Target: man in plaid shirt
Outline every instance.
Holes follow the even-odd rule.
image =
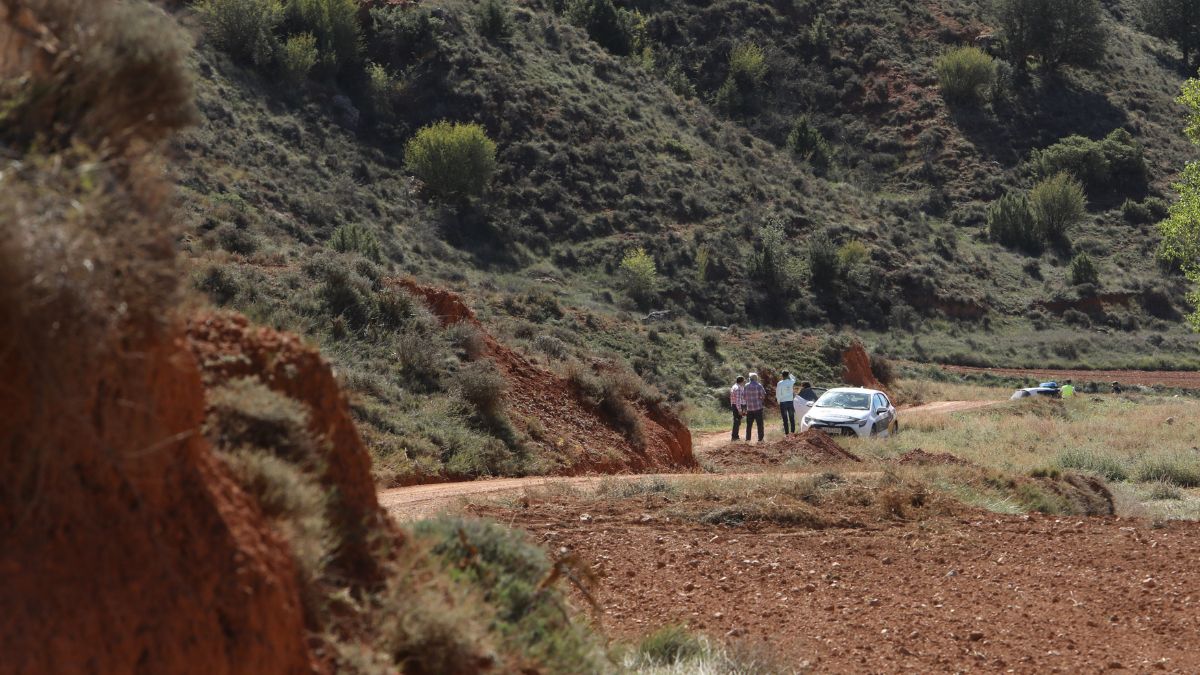
[[[745,404],[746,426],[746,440],[751,441],[751,426],[757,421],[757,428],[758,442],[763,442],[764,432],[764,403],[766,392],[765,388],[759,383],[759,376],[755,373],[749,373],[750,382],[745,387],[743,396]]]
[[[733,414],[732,440],[736,441],[740,439],[740,433],[741,421],[746,411],[745,400],[745,378],[741,376],[737,376],[735,384],[730,388],[730,403]]]

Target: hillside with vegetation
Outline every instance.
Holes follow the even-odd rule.
[[[1166,214],[1171,182],[1191,154],[1174,99],[1186,74],[1184,53],[1147,19],[1146,2],[912,1],[617,3],[607,1],[363,3],[346,0],[207,0],[174,13],[195,34],[199,123],[175,144],[193,284],[219,306],[239,309],[258,321],[306,335],[335,361],[387,483],[456,466],[465,474],[537,471],[528,441],[465,394],[505,392],[476,362],[478,338],[461,326],[445,327],[389,280],[407,277],[457,290],[496,336],[603,401],[684,403],[698,419],[715,409],[713,392],[740,370],[790,367],[820,381],[834,382],[842,332],[856,333],[878,352],[899,358],[977,365],[1164,368],[1200,364],[1197,342],[1185,327],[1187,282],[1176,267],[1158,262],[1156,222]],[[1067,12],[1062,34],[1017,34],[1012,13]]]

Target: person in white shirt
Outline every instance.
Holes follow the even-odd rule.
[[[782,374],[782,378],[778,383],[776,389],[776,399],[779,405],[783,426],[783,431],[785,436],[796,432],[794,397],[795,399],[795,379],[786,369]]]

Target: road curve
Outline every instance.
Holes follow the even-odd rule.
[[[763,477],[763,473],[730,473],[714,474],[692,473],[673,473],[669,474],[630,474],[569,477],[538,477],[482,479],[472,481],[421,485],[383,490],[378,493],[379,503],[394,519],[401,522],[429,518],[446,511],[465,498],[516,492],[531,488],[554,486],[580,487],[598,484],[606,480],[630,481],[656,478],[670,480],[702,478],[716,480],[724,480],[752,477]],[[993,401],[942,401],[902,410],[903,414],[914,413],[946,414],[979,408],[996,403]],[[709,451],[726,442],[728,432],[716,432],[697,437],[697,453]],[[790,473],[769,473],[774,478],[795,478],[811,475],[811,471]]]

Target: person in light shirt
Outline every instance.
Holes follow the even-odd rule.
[[[762,443],[764,439],[764,403],[766,395],[766,391],[759,381],[758,373],[749,373],[750,382],[744,387],[744,400],[746,420],[746,442],[751,440],[752,425],[757,424],[757,434],[758,442]]]
[[[776,400],[779,406],[783,427],[783,432],[785,436],[795,432],[796,428],[794,399],[796,382],[790,372],[785,370],[782,374],[782,378],[776,386]]]

